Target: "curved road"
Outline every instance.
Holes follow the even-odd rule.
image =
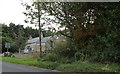
[[[0,62],[0,66],[2,67],[2,72],[58,72],[56,71],[52,71],[47,69],[39,68],[34,67],[25,65],[17,64],[10,63],[6,62]]]

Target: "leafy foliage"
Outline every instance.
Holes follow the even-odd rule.
[[[17,49],[24,49],[25,43],[27,39],[28,39],[31,34],[33,38],[34,37],[38,36],[38,30],[37,29],[33,29],[29,27],[24,28],[23,25],[15,25],[14,23],[10,23],[9,26],[5,25],[6,24],[1,24],[2,26],[2,52],[4,52],[8,49],[5,48],[5,43],[7,42],[11,43],[11,48],[8,50],[11,52],[15,52],[19,50]]]
[[[38,4],[41,5],[41,11],[44,11],[45,14],[48,14],[48,16],[54,16],[55,19],[50,19],[49,17],[43,20],[47,21],[52,22],[59,24],[60,24],[60,27],[65,27],[64,31],[59,31],[59,33],[69,38],[70,42],[69,40],[68,46],[69,45],[68,47],[77,52],[69,53],[69,57],[71,57],[70,55],[76,55],[76,59],[83,58],[82,60],[87,60],[91,59],[92,61],[103,62],[109,61],[110,62],[115,62],[119,63],[120,56],[119,52],[120,52],[119,48],[120,48],[120,26],[120,20],[119,22],[120,14],[120,7],[119,3],[102,3],[104,2],[98,3],[84,3],[76,2],[78,3],[70,2],[54,2],[56,3],[50,2],[51,3],[43,2],[33,2],[33,5],[37,6]],[[68,53],[66,52],[70,52],[65,49],[61,49],[65,46],[63,45],[62,45],[57,47],[59,53],[58,55],[62,54],[62,50],[65,51],[63,55]],[[36,9],[36,6],[35,8],[31,6],[30,5],[30,9]],[[27,14],[32,13],[35,11],[26,13]],[[37,19],[38,16],[34,18]],[[26,8],[28,8],[27,5]],[[33,16],[35,16],[34,14]],[[60,48],[58,47],[62,47]],[[29,9],[28,10],[29,12]]]

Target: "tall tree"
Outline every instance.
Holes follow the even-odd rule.
[[[119,42],[120,34],[120,28],[119,30],[120,24],[120,20],[119,22],[120,14],[120,4],[118,3],[102,3],[104,2],[98,3],[92,3],[70,2],[53,2],[49,3],[48,2],[44,2],[40,3],[42,7],[42,11],[44,12],[44,15],[53,16],[54,18],[54,19],[49,17],[43,18],[46,21],[53,22],[61,25],[59,26],[61,27],[65,27],[67,31],[67,34],[66,31],[59,31],[60,33],[69,38],[70,38],[71,43],[74,43],[73,47],[71,48],[75,49],[75,48],[79,49],[84,48],[90,45],[92,45],[98,53],[97,53],[99,57],[104,56],[108,58],[108,56],[110,57],[114,57],[114,59],[109,58],[111,59],[108,60],[116,60],[117,62],[119,57],[116,56],[119,56],[120,56],[118,51],[120,44],[119,46],[120,40]],[[37,13],[34,11],[29,11],[36,8],[33,7],[31,6],[28,7],[26,4],[26,10],[27,8],[29,12],[27,13],[23,13],[26,15],[33,14],[29,16],[34,16],[34,19],[36,19],[36,15],[32,13]],[[86,49],[85,53],[88,54],[91,53],[92,55],[92,51],[91,48],[87,48],[89,49]],[[37,3],[35,2],[34,1],[32,5],[34,5]],[[112,56],[110,55],[109,54],[109,53],[113,54]],[[87,53],[89,50],[91,51],[88,53]],[[106,51],[108,53],[105,53]],[[31,19],[33,19],[32,17]],[[104,53],[102,53],[103,51]],[[113,55],[117,55],[115,56]],[[72,47],[72,44],[71,45]],[[99,56],[100,55],[102,56]]]
[[[94,8],[88,8],[89,6],[89,4],[85,3],[69,3],[63,2],[47,3],[42,3],[38,2],[41,4],[42,11],[44,12],[44,15],[48,14],[50,16],[54,16],[54,19],[48,18],[50,17],[44,18],[42,18],[46,21],[52,22],[62,25],[59,27],[65,27],[69,30],[67,30],[68,32],[67,34],[63,33],[60,30],[59,32],[64,35],[71,39],[74,42],[78,41],[75,44],[79,43],[77,44],[81,44],[77,46],[82,46],[82,44],[88,43],[88,41],[87,41],[90,35],[91,36],[95,35],[95,34],[98,30],[99,32],[99,26],[98,29],[94,29],[96,28],[96,24],[95,26],[94,22],[96,18],[94,11],[95,11]],[[37,19],[36,14],[32,14],[37,12],[33,11],[29,11],[37,8],[31,7],[35,5],[36,7],[36,2],[33,2],[32,6],[26,5],[26,8],[28,12],[23,14],[30,16],[35,18],[33,19],[34,18],[30,18],[34,20],[36,17]],[[82,43],[79,42],[81,41]]]
[[[37,29],[33,29],[30,27],[28,27],[24,28],[23,25],[19,25],[21,24],[17,25],[13,24],[15,23],[10,23],[9,26],[5,25],[6,24],[0,24],[1,25],[2,25],[2,30],[1,28],[2,32],[1,35],[2,33],[2,39],[1,37],[2,41],[2,46],[3,52],[6,51],[5,44],[6,42],[10,42],[11,43],[11,47],[10,51],[13,52],[19,51],[17,50],[20,49],[24,49],[26,41],[28,40],[30,35],[33,37],[37,37],[38,35],[38,30]]]

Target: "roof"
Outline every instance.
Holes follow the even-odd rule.
[[[65,36],[61,36],[55,35],[54,36],[44,37],[41,38],[41,43],[45,43],[49,40],[53,40],[53,41],[59,38],[63,38]],[[39,37],[37,37],[35,38],[30,39],[26,42],[29,44],[34,43],[39,43]]]
[[[45,43],[51,38],[49,37],[44,37],[41,39],[41,43]],[[37,40],[36,43],[39,43],[39,40]]]
[[[30,39],[26,42],[29,43],[39,43],[39,37],[34,38]],[[50,37],[45,37],[41,38],[41,43],[44,43],[48,41]]]

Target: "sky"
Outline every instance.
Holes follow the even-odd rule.
[[[11,22],[16,24],[16,25],[20,24],[25,26],[24,27],[30,26],[31,27],[36,28],[34,24],[25,23],[24,21],[26,18],[26,16],[22,13],[25,11],[26,11],[24,7],[21,5],[21,1],[26,1],[24,2],[30,3],[30,0],[0,0],[0,23],[6,23],[4,24],[9,25],[10,22],[11,24]]]
[[[27,18],[26,17],[23,13],[25,10],[25,8],[21,5],[21,1],[23,0],[0,0],[0,23],[6,23],[4,24],[9,25],[10,22],[11,24],[11,22],[16,24],[16,25],[20,24],[25,26],[23,27],[29,26],[35,28],[36,28],[34,24],[28,24],[23,21]],[[29,3],[30,0],[24,0]]]

